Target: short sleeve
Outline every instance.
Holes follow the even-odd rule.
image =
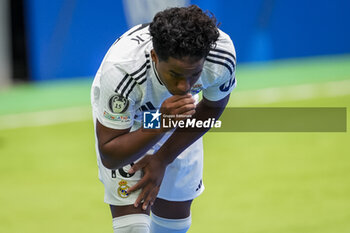
[[[116,129],[126,129],[132,127],[135,113],[135,93],[131,93],[137,91],[136,84],[133,85],[133,81],[131,77],[120,69],[113,66],[106,67],[109,67],[100,73],[99,85],[95,85],[93,88],[93,108],[94,114],[101,124],[109,128]]]
[[[211,101],[217,101],[222,99],[229,95],[237,85],[235,73],[236,69],[236,54],[234,46],[231,40],[228,35],[221,31],[220,32],[220,36],[217,42],[217,46],[211,50],[206,58],[207,69],[208,71],[206,74],[206,80],[209,80],[205,86],[203,90],[203,96],[207,99]]]
[[[232,75],[229,73],[226,74],[226,76],[220,77],[215,77],[218,81],[212,85],[207,87],[208,88],[203,89],[203,96],[207,99],[211,101],[217,101],[222,99],[232,92],[235,87],[236,87],[236,83],[235,72],[233,72]]]

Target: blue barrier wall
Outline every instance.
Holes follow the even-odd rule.
[[[221,0],[212,1],[206,0],[192,0],[191,3],[199,5],[202,9],[208,9],[213,12],[221,23],[220,28],[230,34],[235,44],[239,62],[261,61],[297,57],[350,53],[350,16],[348,12],[350,8],[350,1],[344,0],[296,0],[292,1],[268,0],[225,1]],[[58,1],[32,0],[26,0],[26,10],[30,73],[32,80],[41,80],[87,76],[93,76],[109,46],[128,28],[123,5],[123,1],[107,0],[102,1],[92,0],[62,0]]]
[[[291,1],[273,0],[262,0],[228,1],[222,0],[212,1],[192,0],[192,2],[197,4],[204,9],[211,9],[222,24],[221,28],[230,34],[236,46],[237,54],[239,61],[244,62],[286,58],[333,54],[350,53],[350,15],[350,1],[346,0],[295,0]]]
[[[99,64],[110,45],[128,28],[127,26],[121,1],[109,0],[100,1],[96,0],[54,0],[50,1],[44,0],[27,0],[27,21],[28,35],[30,75],[32,80],[42,80],[72,77],[93,76],[97,70]]]

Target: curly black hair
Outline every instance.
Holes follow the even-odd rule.
[[[156,14],[149,28],[152,39],[154,49],[160,60],[168,61],[169,56],[178,59],[188,56],[198,58],[202,58],[206,56],[212,48],[216,46],[216,41],[219,36],[218,25],[215,17],[212,13],[204,12],[196,5],[192,5],[188,7],[176,7],[167,9]]]

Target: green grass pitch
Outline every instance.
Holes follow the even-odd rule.
[[[206,191],[193,203],[191,233],[233,232],[246,233],[336,233],[350,233],[350,134],[346,133],[208,133],[204,138],[205,153],[204,180]],[[97,170],[92,121],[88,120],[37,127],[24,127],[13,129],[0,129],[0,232],[12,233],[63,232],[112,232],[111,219],[108,206],[103,203],[103,186],[97,178]],[[309,107],[350,107],[350,94],[341,96],[309,98],[304,100],[284,100],[258,106]],[[80,98],[89,98],[89,84],[85,84],[83,92],[77,91],[83,96],[75,100],[79,105],[84,102]],[[6,98],[15,98],[17,94],[12,92],[6,95],[0,93],[0,103],[4,103]],[[276,86],[298,85],[304,82],[294,83],[280,83]],[[232,95],[231,107],[240,102]],[[18,112],[3,108],[0,113]],[[242,80],[242,84],[248,89],[249,81]],[[43,110],[33,103],[34,110]],[[40,97],[39,93],[35,88],[36,97]],[[350,78],[344,74],[342,80]],[[45,102],[45,109],[51,104]],[[25,95],[32,93],[26,89]],[[308,83],[316,83],[308,79]],[[266,83],[262,81],[262,89]],[[64,106],[56,103],[58,107]]]

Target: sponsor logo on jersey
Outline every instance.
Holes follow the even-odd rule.
[[[127,108],[129,104],[129,101],[124,97],[118,94],[114,94],[116,95],[111,96],[109,102],[109,107],[111,112],[114,113],[124,113]]]
[[[127,123],[131,121],[131,117],[130,115],[120,114],[111,114],[106,111],[105,110],[103,114],[105,118],[110,120],[113,121],[118,122]]]
[[[127,192],[127,191],[130,187],[127,185],[127,181],[123,180],[122,179],[119,183],[119,186],[117,191],[119,196],[122,198],[126,198],[130,195]]]

